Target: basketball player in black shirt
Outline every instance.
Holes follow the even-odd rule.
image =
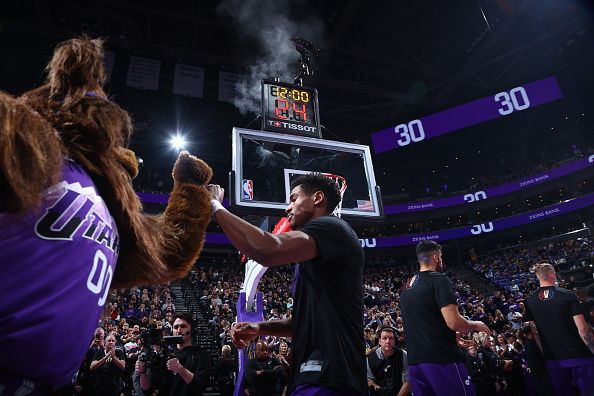
[[[421,270],[406,282],[401,295],[401,309],[408,356],[409,378],[414,396],[437,395],[462,395],[468,396],[476,394],[465,364],[465,356],[457,349],[456,332],[467,332],[473,330],[490,334],[490,330],[483,322],[466,320],[459,314],[457,302],[449,279],[443,272],[441,246],[432,241],[423,241],[417,245],[416,251]]]
[[[213,195],[213,213],[224,232],[237,249],[264,266],[272,266],[296,263],[293,281],[294,306],[292,318],[258,323],[239,323],[232,327],[233,342],[241,349],[253,339],[260,335],[292,336],[293,364],[293,396],[316,395],[354,396],[366,394],[366,371],[363,316],[363,292],[362,281],[364,257],[360,242],[354,231],[345,221],[330,215],[341,199],[338,187],[332,179],[319,174],[309,174],[297,178],[292,184],[291,199],[286,211],[292,231],[275,235],[263,231],[228,212],[220,204],[224,191],[218,186],[213,185],[208,187]]]
[[[585,319],[578,299],[575,293],[558,287],[555,269],[551,264],[544,263],[535,265],[533,270],[541,286],[526,299],[526,320],[530,321],[536,340],[540,342],[549,376],[557,395],[594,395],[594,332]]]

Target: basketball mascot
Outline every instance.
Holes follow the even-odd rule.
[[[173,168],[174,186],[165,212],[158,216],[143,214],[141,203],[133,190],[132,181],[138,171],[138,163],[133,152],[127,149],[132,133],[132,123],[128,114],[108,98],[102,88],[105,78],[102,41],[81,37],[60,43],[47,67],[47,83],[15,99],[0,92],[0,290],[0,394],[45,394],[70,383],[88,347],[111,288],[164,283],[185,276],[199,256],[211,214],[210,197],[204,186],[211,179],[212,171],[206,163],[184,151],[180,154]]]

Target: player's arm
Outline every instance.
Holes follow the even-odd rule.
[[[442,315],[447,325],[451,330],[459,332],[466,332],[474,330],[485,333],[490,334],[490,330],[483,322],[477,321],[470,321],[466,319],[459,314],[458,307],[456,304],[449,304],[442,307],[441,310]]]
[[[583,314],[573,315],[573,318],[579,333],[583,341],[594,355],[594,332],[592,328],[586,321]]]
[[[402,374],[402,385],[400,389],[397,394],[397,396],[405,396],[410,394],[411,390],[411,384],[409,380],[408,361],[407,353],[403,349],[402,362],[403,371]]]
[[[260,322],[258,323],[259,327],[259,333],[258,335],[262,336],[266,335],[268,336],[287,337],[291,337],[292,317],[291,317],[280,320],[276,320]]]
[[[398,396],[405,396],[410,394],[412,387],[411,389],[411,385],[409,381],[406,381],[405,383],[404,381],[397,395]]]
[[[544,353],[539,333],[535,322],[533,321],[529,321],[529,323],[531,330],[532,335],[539,348],[542,354],[543,353]]]
[[[270,336],[291,337],[292,318],[291,317],[280,320],[258,322],[241,322],[233,325],[230,332],[232,340],[235,346],[240,349],[245,348],[251,341],[257,337],[266,335]]]
[[[266,232],[236,216],[226,210],[216,210],[215,218],[225,234],[237,249],[255,261],[266,267],[304,261],[312,259],[319,255],[318,249],[314,239],[306,233],[299,231],[292,231],[285,233],[276,235]]]

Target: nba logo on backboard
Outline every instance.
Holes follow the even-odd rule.
[[[250,201],[254,199],[253,186],[253,181],[248,179],[243,179],[242,183],[243,187],[242,194],[242,200],[246,201]]]

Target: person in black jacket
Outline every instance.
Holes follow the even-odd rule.
[[[250,396],[280,396],[282,392],[282,384],[285,374],[282,364],[276,359],[271,357],[269,353],[267,344],[262,341],[256,342],[255,358],[249,362],[246,372],[247,379],[250,385],[249,390]]]
[[[526,357],[532,378],[533,378],[534,385],[539,395],[546,396],[553,396],[554,394],[553,388],[548,375],[543,354],[536,341],[530,325],[525,325],[521,330],[521,335],[523,344],[526,351]]]
[[[395,395],[402,396],[409,394],[410,390],[410,384],[408,380],[407,353],[401,349],[395,347],[395,329],[389,326],[383,326],[378,330],[379,338],[379,347],[369,352],[367,356],[367,379],[370,390],[370,395],[377,396],[391,396]]]
[[[218,361],[216,362],[214,370],[215,377],[221,396],[230,396],[233,394],[236,377],[236,363],[230,346],[225,344],[222,348],[222,354]]]
[[[481,372],[481,380],[476,387],[477,395],[483,395],[487,396],[491,395],[495,395],[507,387],[503,378],[503,370],[506,364],[502,358],[492,349],[493,345],[493,340],[491,336],[483,332],[479,332],[476,337],[479,347],[477,351],[477,357],[480,362]],[[506,363],[509,367],[510,362]]]

